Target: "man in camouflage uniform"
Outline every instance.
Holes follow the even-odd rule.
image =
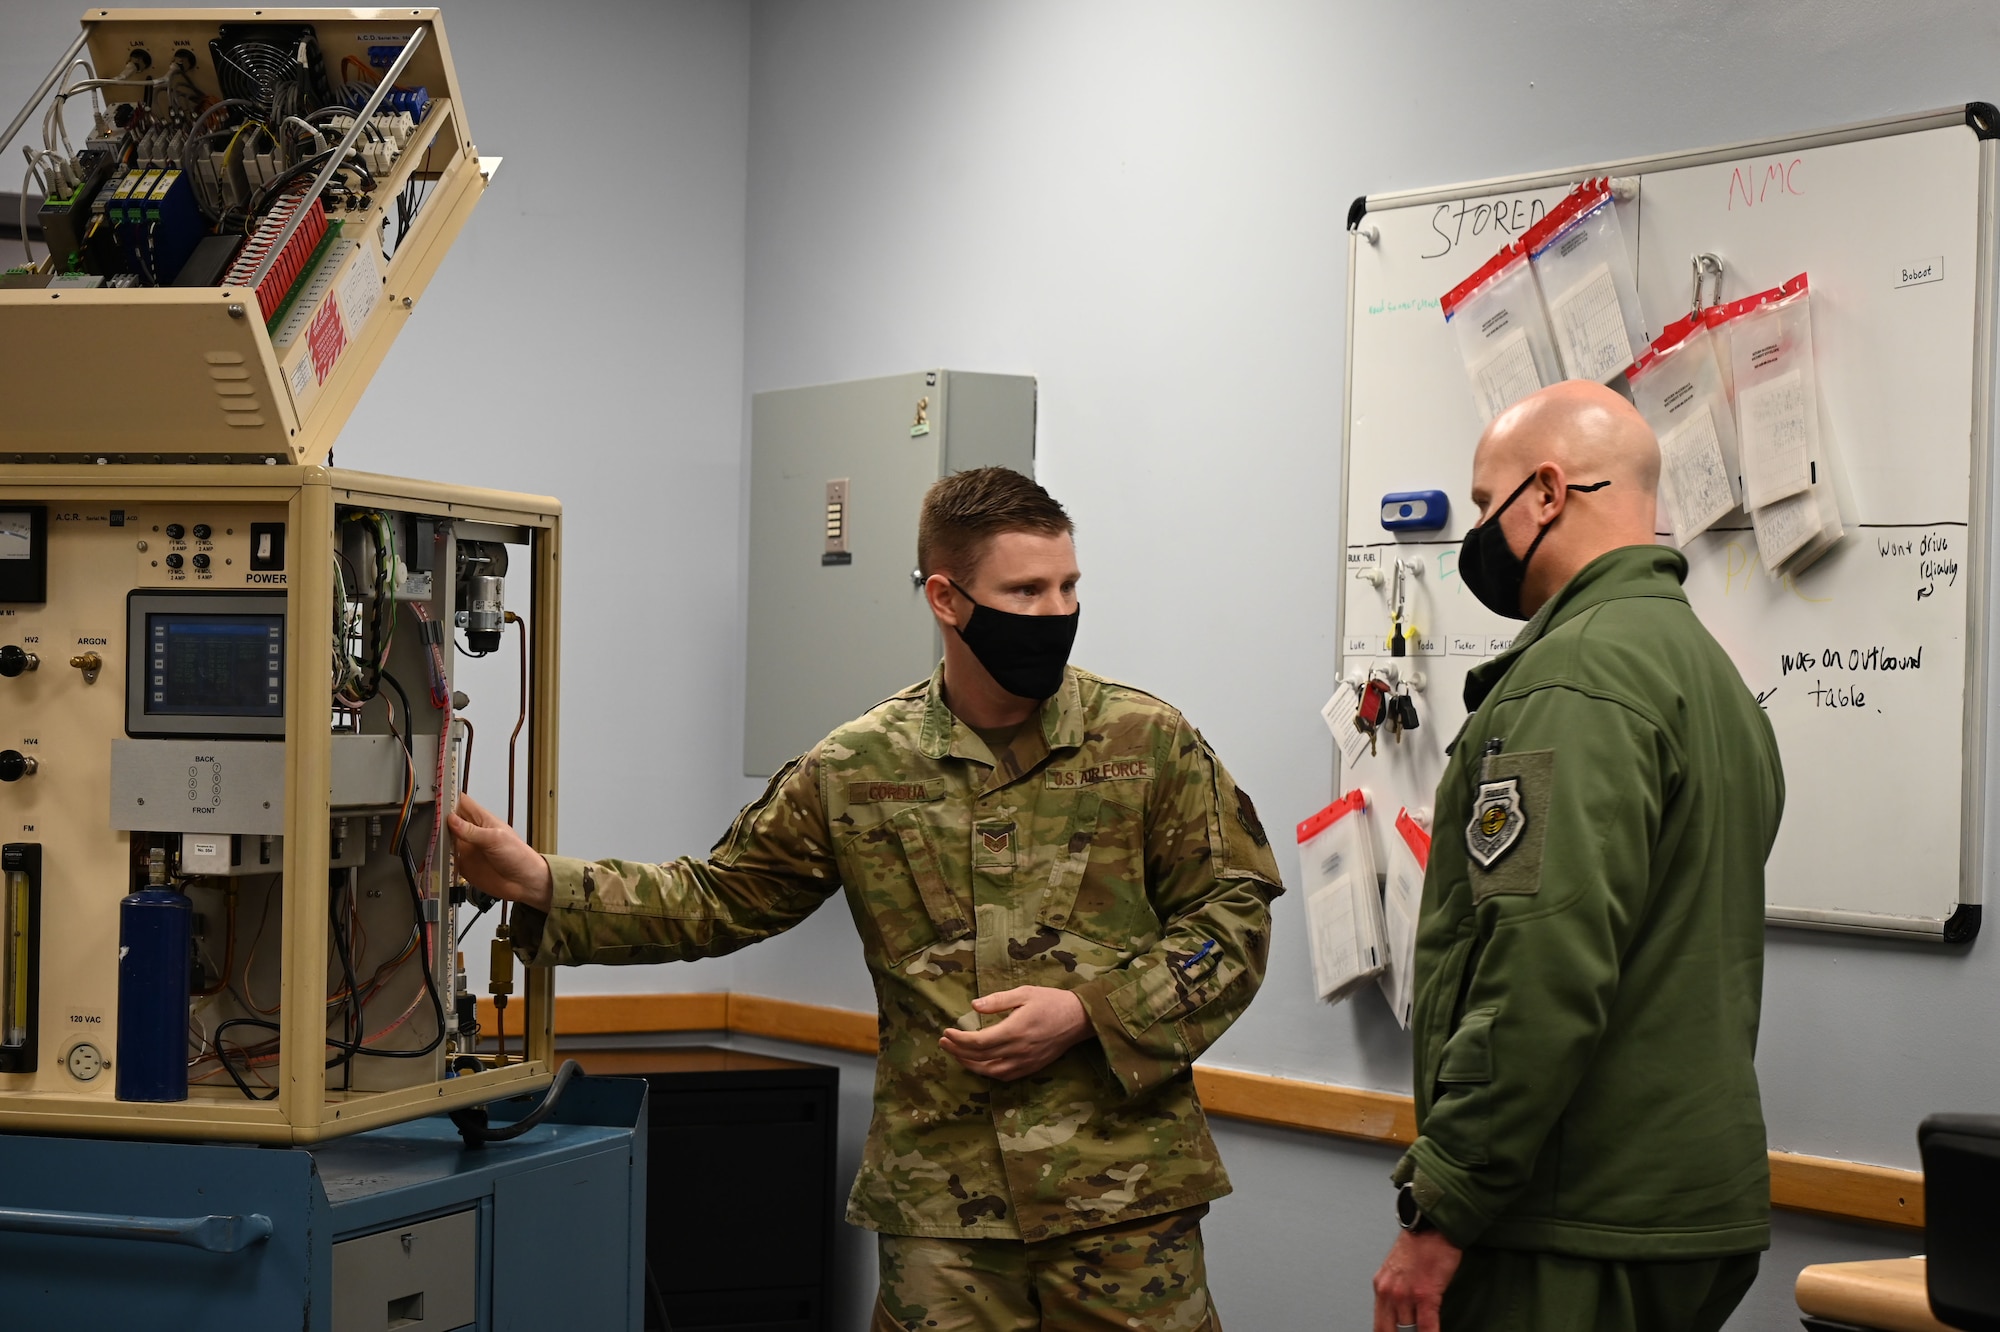
[[[1254,807],[1180,713],[1152,696],[1067,666],[1078,580],[1069,517],[1036,483],[1003,468],[949,476],[927,494],[918,545],[929,605],[943,627],[944,662],[928,681],[902,691],[784,767],[705,859],[657,865],[542,857],[468,798],[451,821],[460,870],[476,887],[522,904],[512,923],[516,949],[529,964],[657,962],[723,954],[793,926],[842,889],[860,932],[881,1011],[874,1113],[847,1217],[882,1234],[876,1329],[1219,1329],[1206,1287],[1199,1218],[1230,1187],[1194,1092],[1190,1065],[1242,1012],[1262,980],[1278,872]]]

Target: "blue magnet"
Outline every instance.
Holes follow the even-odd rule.
[[[1449,501],[1445,492],[1436,490],[1388,493],[1382,497],[1381,520],[1383,528],[1390,531],[1432,531],[1444,529],[1449,523]]]

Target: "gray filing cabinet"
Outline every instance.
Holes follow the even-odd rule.
[[[940,653],[936,629],[915,577],[918,510],[925,490],[944,474],[995,464],[1033,475],[1037,383],[1032,377],[934,370],[875,379],[762,393],[753,398],[750,548],[744,772],[766,777],[842,723],[931,671]]]

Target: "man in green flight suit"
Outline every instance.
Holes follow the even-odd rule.
[[[1765,862],[1780,821],[1784,784],[1773,730],[1732,663],[1694,614],[1682,590],[1687,560],[1654,542],[1659,449],[1630,404],[1602,385],[1571,381],[1542,390],[1495,418],[1475,452],[1472,495],[1483,520],[1465,539],[1457,569],[1468,590],[1498,614],[1531,620],[1508,651],[1467,676],[1468,717],[1441,781],[1418,932],[1413,1031],[1418,1138],[1394,1170],[1402,1232],[1375,1279],[1377,1332],[1479,1329],[1483,1332],[1712,1332],[1749,1289],[1769,1238],[1769,1167],[1754,1057],[1761,998]]]
[[[1253,805],[1179,712],[1150,695],[1067,666],[1079,614],[1072,522],[1035,481],[1003,468],[982,468],[941,479],[924,498],[917,559],[945,647],[939,670],[845,726],[781,770],[707,857],[655,865],[542,856],[468,798],[450,821],[460,872],[479,889],[520,904],[512,925],[516,950],[530,965],[667,961],[722,954],[791,927],[843,889],[878,993],[880,1030],[874,1112],[847,1218],[881,1233],[876,1329],[1219,1329],[1207,1289],[1199,1218],[1230,1187],[1194,1092],[1191,1064],[1243,1012],[1263,978],[1278,870]]]

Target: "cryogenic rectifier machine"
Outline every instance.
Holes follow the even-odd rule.
[[[3,137],[28,125],[47,250],[0,277],[0,705],[0,1131],[308,1144],[533,1089],[551,1078],[550,974],[531,971],[513,1009],[522,1058],[482,1056],[454,945],[463,909],[443,828],[473,737],[454,683],[460,655],[521,654],[522,699],[497,701],[488,742],[524,744],[523,833],[540,849],[555,844],[559,504],[550,499],[327,468],[332,441],[489,182],[496,160],[477,155],[436,9],[402,10],[88,10],[80,37]]]

